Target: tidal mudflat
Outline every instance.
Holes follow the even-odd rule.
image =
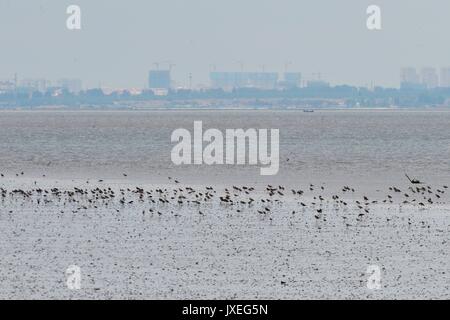
[[[22,183],[21,188],[13,188],[7,181],[1,190],[0,229],[1,251],[0,298],[62,298],[151,299],[222,298],[286,299],[333,298],[441,299],[450,297],[449,237],[450,225],[449,189],[446,185],[414,185],[408,182],[401,185],[380,187],[375,190],[362,190],[355,185],[330,188],[325,184],[236,186],[186,186],[172,177],[164,186],[147,185],[141,186],[94,181],[59,182],[46,180]],[[81,267],[81,290],[68,290],[66,269],[73,265]],[[380,267],[382,287],[378,290],[368,290],[368,265]]]

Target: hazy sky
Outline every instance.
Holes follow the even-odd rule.
[[[171,61],[177,65],[173,67],[173,77],[181,85],[185,85],[191,72],[194,84],[208,84],[208,75],[213,66],[218,70],[239,71],[241,60],[246,71],[262,70],[284,72],[285,62],[290,62],[289,71],[302,71],[308,77],[317,72],[322,72],[323,78],[335,84],[344,83],[359,85],[376,84],[390,86],[399,86],[399,68],[403,66],[450,66],[450,1],[446,0],[309,0],[49,0],[0,0],[0,79],[11,78],[16,71],[20,78],[40,77],[52,80],[63,77],[80,77],[87,86],[142,87],[146,84],[147,72],[156,61]],[[66,29],[66,7],[72,4],[78,4],[82,10],[82,31],[70,31]],[[366,27],[366,10],[369,4],[379,5],[382,10],[382,31],[369,31]]]

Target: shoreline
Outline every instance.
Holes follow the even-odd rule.
[[[186,108],[182,107],[152,108],[138,108],[134,107],[124,108],[111,108],[107,107],[95,108],[76,108],[58,107],[52,108],[42,107],[0,108],[0,113],[15,112],[94,112],[92,113],[111,112],[117,113],[124,112],[158,112],[165,111],[169,112],[182,111],[249,111],[288,112],[305,112],[305,110],[312,110],[313,112],[334,112],[332,111],[347,112],[355,111],[374,112],[386,111],[399,112],[450,112],[450,107],[433,107],[428,107],[388,107],[384,108],[380,107],[340,108],[313,108],[309,107],[293,108],[269,108],[261,107],[247,108],[243,107],[229,108],[216,108],[210,107],[206,108],[198,107],[197,108],[193,107]]]

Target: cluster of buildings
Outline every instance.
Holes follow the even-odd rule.
[[[425,67],[418,71],[416,68],[413,67],[401,68],[401,88],[418,89],[431,89],[441,87],[450,88],[450,67],[444,67],[440,69],[440,73],[435,67]]]
[[[328,87],[330,84],[319,79],[313,80],[304,80],[300,72],[286,72],[280,76],[278,72],[227,72],[215,71],[210,73],[210,88],[221,89],[228,91],[238,88],[252,88],[270,90],[270,89],[300,87]],[[425,67],[419,70],[413,67],[401,68],[401,88],[408,89],[431,89],[441,87],[450,88],[450,67],[444,67],[439,70],[432,67]],[[153,70],[149,72],[148,87],[156,92],[161,91],[168,91],[172,86],[171,74],[170,70]]]
[[[210,88],[228,91],[241,88],[251,88],[267,90],[293,88],[299,87],[322,88],[329,87],[329,83],[319,79],[311,80],[305,80],[300,72],[285,72],[281,75],[276,72],[233,72],[215,71],[209,73],[210,83]],[[8,93],[15,92],[13,93],[31,94],[36,92],[45,93],[51,92],[54,96],[64,91],[76,94],[83,90],[81,79],[66,78],[53,82],[43,79],[22,79],[19,81],[15,75],[14,79],[0,80],[0,94]],[[431,89],[441,87],[450,88],[450,67],[441,68],[439,71],[435,68],[431,67],[426,67],[419,70],[413,67],[401,68],[401,88],[406,89]],[[148,78],[148,88],[158,95],[166,95],[170,89],[174,87],[170,69],[162,70],[158,69],[149,71]]]
[[[172,87],[171,72],[170,70],[152,70],[149,72],[148,83],[148,88],[150,89],[158,95],[166,95],[169,90]]]
[[[0,94],[8,93],[13,92],[21,94],[30,94],[38,92],[43,94],[49,92],[56,94],[65,90],[71,93],[78,94],[82,89],[82,81],[79,79],[66,78],[57,80],[56,82],[52,82],[45,79],[22,79],[19,81],[15,75],[14,79],[0,80]]]
[[[236,88],[247,88],[268,89],[296,87],[300,87],[302,83],[302,75],[298,72],[285,72],[282,78],[280,78],[279,74],[275,72],[210,72],[210,84],[212,88],[218,88],[226,90],[230,90]]]
[[[12,80],[0,80],[0,94],[11,92],[15,91],[16,86],[16,82]]]
[[[214,71],[209,74],[210,82],[210,88],[221,89],[227,91],[238,88],[245,88],[270,89],[296,87],[300,87],[305,83],[302,78],[302,74],[298,72],[286,72],[281,76],[275,72],[220,72]],[[148,88],[152,90],[161,91],[168,90],[172,87],[172,83],[170,70],[152,70],[149,72],[148,83]],[[306,85],[311,86],[328,86],[327,82],[315,80],[306,82]]]

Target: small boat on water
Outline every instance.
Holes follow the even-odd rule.
[[[304,109],[303,112],[311,113],[315,111],[311,109]]]

